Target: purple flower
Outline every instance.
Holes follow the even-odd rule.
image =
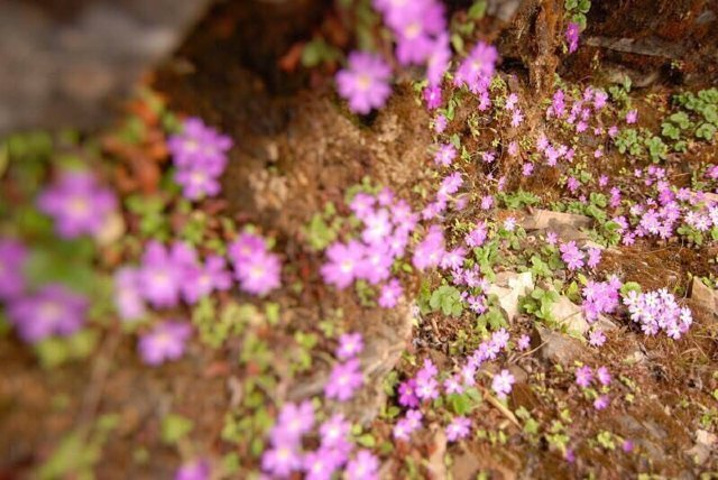
[[[175,174],[174,178],[177,183],[183,187],[182,195],[189,200],[198,200],[204,197],[214,197],[222,190],[217,176],[214,176],[208,171],[200,165],[194,165],[186,168],[178,169]]]
[[[595,399],[593,404],[595,409],[600,411],[604,409],[608,406],[610,402],[610,398],[606,395],[601,395]]]
[[[390,12],[386,19],[387,23],[393,30],[397,38],[396,57],[400,64],[405,65],[424,63],[434,51],[435,45],[435,36],[445,30],[445,23],[443,5],[433,0],[414,1],[411,8],[403,8],[401,14],[395,11]]]
[[[349,107],[354,113],[367,114],[374,108],[379,108],[384,105],[391,92],[389,81],[391,70],[381,57],[370,53],[354,51],[348,56],[348,67],[338,72],[336,76],[336,80],[339,94],[345,99],[349,101]]]
[[[606,386],[610,385],[611,381],[612,381],[612,377],[607,367],[603,366],[598,368],[596,372],[596,376],[601,385]]]
[[[569,270],[576,270],[582,268],[584,264],[583,260],[584,256],[582,252],[577,248],[575,240],[570,242],[560,245],[559,249],[561,253],[562,260],[566,263]]]
[[[575,372],[576,384],[584,388],[588,387],[591,383],[593,379],[593,374],[591,368],[588,366],[583,366],[578,368]]]
[[[627,124],[632,124],[636,123],[638,114],[637,110],[631,110],[626,114],[625,119]]]
[[[25,281],[22,270],[28,255],[28,253],[24,245],[17,240],[9,238],[2,238],[0,241],[0,300],[9,301],[18,297],[25,291]]]
[[[574,22],[570,22],[568,25],[565,33],[565,37],[568,44],[568,51],[570,54],[575,52],[578,48],[580,28],[578,24]]]
[[[232,262],[236,265],[241,265],[247,262],[256,255],[267,251],[267,244],[264,238],[255,234],[247,232],[242,232],[228,247],[228,254]]]
[[[139,270],[131,267],[124,267],[115,272],[114,278],[114,302],[119,314],[120,318],[124,320],[135,320],[144,316],[146,311],[141,284],[141,276]]]
[[[433,110],[441,106],[442,100],[442,94],[440,86],[430,86],[425,88],[423,92],[423,96],[426,103],[427,109]]]
[[[461,380],[460,376],[455,374],[446,379],[443,384],[444,385],[444,389],[447,395],[455,394],[459,394],[463,393],[464,389],[462,383],[461,385]]]
[[[420,404],[418,396],[416,394],[416,379],[408,379],[400,384],[398,391],[399,391],[399,404],[405,407],[409,407],[414,408],[418,407]]]
[[[343,414],[339,413],[333,415],[326,421],[322,424],[319,430],[321,443],[321,449],[326,451],[333,450],[344,455],[343,464],[352,447],[349,437],[351,427],[351,423],[345,419]]]
[[[482,221],[477,224],[477,226],[466,236],[465,240],[468,246],[473,248],[477,247],[481,247],[486,239],[488,234],[487,229],[486,222]]]
[[[606,341],[606,337],[604,333],[600,330],[592,330],[589,336],[589,343],[591,346],[598,347],[602,346]]]
[[[355,458],[348,462],[345,472],[346,476],[346,480],[379,480],[379,460],[368,450],[362,449],[356,452]]]
[[[515,383],[515,378],[508,370],[504,369],[498,374],[494,375],[492,382],[492,389],[496,394],[499,399],[504,399],[511,392],[513,384]]]
[[[324,388],[324,392],[327,398],[336,399],[343,402],[349,400],[354,394],[363,384],[363,375],[360,369],[360,363],[358,359],[351,359],[345,363],[335,365],[330,374],[330,376]]]
[[[458,416],[453,419],[449,425],[445,429],[447,440],[450,442],[454,442],[458,440],[466,438],[469,434],[471,425],[471,420],[463,416]]]
[[[654,335],[663,330],[671,338],[678,339],[689,329],[693,322],[691,311],[687,308],[679,306],[674,296],[665,289],[643,293],[632,291],[623,297],[623,302],[628,308],[632,320],[640,325],[644,333],[648,335]]]
[[[465,85],[472,91],[476,93],[486,90],[494,73],[496,63],[498,59],[498,54],[496,48],[483,42],[479,42],[472,50],[469,55],[462,63],[456,72],[454,81],[457,86]]]
[[[297,450],[295,445],[281,444],[267,450],[263,453],[261,462],[263,471],[271,475],[276,478],[288,478],[294,471],[298,471],[302,466],[302,458]]]
[[[175,475],[174,480],[208,480],[210,477],[210,463],[203,459],[199,459],[182,465]]]
[[[393,429],[393,434],[394,438],[402,440],[409,440],[411,434],[422,426],[422,422],[423,414],[417,410],[409,410],[406,414],[405,418],[399,420]]]
[[[221,134],[216,130],[208,126],[200,119],[192,116],[184,121],[180,133],[169,137],[167,144],[174,163],[178,170],[190,169],[194,167],[201,168],[208,172],[213,178],[220,175],[226,166],[227,160],[226,154],[232,146],[232,140],[227,136]]]
[[[55,183],[43,191],[38,198],[38,209],[53,218],[58,235],[64,238],[75,238],[84,234],[97,235],[104,225],[107,218],[117,208],[117,202],[112,190],[99,186],[93,174],[88,171],[65,171]]]
[[[182,292],[185,299],[189,304],[194,304],[201,298],[205,297],[215,290],[226,290],[230,288],[231,284],[231,275],[227,269],[226,262],[223,257],[216,255],[210,255],[205,260],[205,265],[201,266],[197,265],[189,270],[187,282],[182,285]]]
[[[517,347],[520,351],[524,351],[528,349],[530,346],[530,339],[529,335],[523,334],[519,339],[517,343]]]
[[[341,289],[348,287],[354,280],[357,276],[358,272],[362,270],[365,261],[364,254],[365,250],[359,242],[355,241],[351,241],[347,244],[336,242],[325,251],[329,261],[323,265],[320,271],[325,282]]]
[[[397,279],[393,279],[381,287],[380,296],[378,302],[379,306],[386,308],[392,308],[396,306],[403,292],[403,288]]]
[[[436,225],[432,225],[423,241],[418,244],[415,249],[412,261],[413,265],[418,269],[423,271],[428,268],[437,266],[440,262],[445,252],[445,245],[443,233],[440,227]]]
[[[306,474],[304,480],[330,480],[333,474],[340,465],[340,458],[337,458],[337,452],[321,448],[319,450],[305,454],[302,463],[302,468]]]
[[[84,322],[88,303],[84,297],[69,290],[61,284],[48,284],[35,293],[19,297],[13,300],[7,307],[8,320],[18,331],[19,336],[28,343],[36,343],[54,335],[63,336],[71,335],[81,328]]]
[[[240,263],[235,263],[235,267],[236,275],[240,283],[240,288],[244,291],[251,294],[259,296],[264,296],[281,285],[281,263],[278,256],[267,251],[258,253],[250,259]]]
[[[307,400],[299,404],[289,403],[285,404],[279,414],[276,423],[272,428],[270,432],[270,437],[271,441],[274,446],[285,445],[299,445],[301,442],[301,437],[311,431],[314,425],[315,420],[314,407],[311,401]]]
[[[341,335],[339,339],[339,345],[335,353],[338,358],[342,360],[345,360],[356,357],[362,351],[364,347],[363,339],[361,333],[355,332],[357,333],[349,333]]]
[[[439,86],[441,83],[445,74],[449,68],[452,53],[448,33],[444,32],[437,37],[430,55],[427,61],[427,68],[426,77],[430,86]]]
[[[186,347],[186,343],[192,333],[192,327],[187,323],[176,321],[164,321],[151,330],[150,332],[142,336],[139,342],[139,351],[142,358],[145,363],[152,366],[160,365],[167,361],[177,360],[183,356]]]
[[[450,165],[456,157],[457,153],[456,148],[451,144],[445,144],[440,146],[434,158],[435,163],[438,165],[444,166],[446,167]]]
[[[434,119],[434,129],[435,133],[439,134],[444,132],[448,124],[448,121],[445,115],[441,114]]]
[[[183,280],[182,267],[161,243],[152,240],[146,244],[145,252],[142,258],[142,265],[138,273],[140,289],[146,300],[156,308],[173,307],[179,303],[180,287]]]
[[[587,249],[588,256],[587,265],[591,268],[595,268],[600,262],[602,253],[600,248],[595,247],[591,247]]]

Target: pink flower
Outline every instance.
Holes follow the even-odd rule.
[[[360,369],[360,363],[358,359],[354,358],[343,364],[338,364],[334,367],[324,388],[324,392],[327,398],[332,399],[336,399],[341,402],[349,400],[354,394],[363,384],[363,375]]]
[[[454,418],[451,422],[446,428],[446,437],[449,442],[454,442],[458,440],[466,438],[470,432],[471,420],[463,416],[459,416]]]
[[[455,147],[451,144],[445,144],[440,146],[434,158],[435,163],[438,165],[444,166],[446,167],[450,165],[457,156],[457,151]]]
[[[345,360],[356,357],[364,349],[364,342],[361,333],[356,332],[354,333],[347,333],[340,336],[339,341],[339,345],[335,353],[336,357],[342,360]]]
[[[636,123],[638,114],[637,110],[630,110],[626,115],[625,119],[627,124],[632,124]]]
[[[427,109],[432,110],[436,109],[440,106],[442,102],[442,98],[441,89],[439,86],[430,86],[425,88],[423,92],[424,99],[426,103]]]
[[[59,236],[69,239],[78,237],[85,234],[97,235],[103,227],[107,218],[117,207],[117,201],[115,195],[110,189],[100,186],[91,172],[87,171],[64,171],[56,182],[40,193],[37,202],[39,210],[53,218],[55,222],[55,228]]]
[[[576,384],[584,388],[588,387],[591,383],[593,379],[593,374],[591,368],[587,366],[582,366],[577,369],[575,373],[576,379]]]
[[[568,51],[570,54],[575,52],[578,48],[580,28],[578,24],[574,22],[570,22],[566,30],[565,35],[566,40],[568,44]]]
[[[339,94],[345,99],[349,101],[349,109],[355,113],[367,114],[374,108],[380,108],[384,105],[391,92],[389,81],[391,74],[391,69],[380,56],[365,52],[356,51],[349,54],[347,68],[341,70],[335,75]]]
[[[140,339],[139,346],[140,355],[146,364],[155,366],[181,358],[184,353],[187,341],[191,335],[192,331],[192,327],[187,323],[175,321],[166,321],[161,323]]]
[[[496,394],[499,399],[504,399],[511,392],[513,384],[515,383],[515,378],[508,370],[504,369],[499,373],[494,376],[492,382],[492,389]]]
[[[607,367],[603,366],[597,369],[596,374],[597,378],[601,384],[601,385],[606,386],[610,385],[611,381],[612,381],[612,377]]]
[[[333,285],[340,289],[344,289],[350,285],[364,267],[365,259],[363,246],[358,242],[353,240],[346,244],[335,242],[325,251],[329,261],[323,265],[320,270],[325,283]]]

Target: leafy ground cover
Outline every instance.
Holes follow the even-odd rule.
[[[214,17],[139,94],[116,129],[92,135],[33,133],[6,138],[2,151],[2,240],[0,244],[1,354],[2,473],[8,477],[59,478],[516,478],[710,477],[716,474],[717,402],[718,165],[715,160],[718,95],[713,87],[689,91],[659,86],[636,91],[629,80],[615,83],[552,77],[546,96],[532,88],[527,73],[503,64],[482,26],[482,2],[450,16],[437,2],[427,0],[403,7],[396,2],[339,2],[359,48],[344,58],[341,42],[325,32],[301,47],[297,58],[283,58],[283,67],[312,76],[313,91],[271,93],[264,79],[232,62],[236,39],[227,34],[233,15]],[[566,2],[558,46],[561,57],[579,50],[589,2]]]

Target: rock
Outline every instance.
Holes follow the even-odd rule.
[[[513,321],[518,312],[518,307],[519,297],[527,295],[531,293],[535,287],[531,272],[525,272],[518,274],[511,272],[502,272],[496,275],[496,280],[490,287],[488,291],[489,296],[493,294],[497,296],[500,308],[504,311],[509,322]]]
[[[538,348],[538,353],[543,360],[548,361],[566,366],[570,365],[574,361],[580,358],[585,351],[584,345],[579,341],[564,334],[559,333],[536,324],[532,336],[532,348]]]
[[[552,307],[552,313],[555,321],[560,325],[566,327],[568,331],[583,335],[589,330],[590,326],[585,317],[582,308],[571,301],[568,297],[561,295]]]
[[[447,439],[443,429],[437,425],[432,426],[433,431],[434,443],[432,451],[429,457],[426,466],[431,478],[435,480],[445,480],[447,477],[446,465],[444,460],[447,446]]]
[[[525,230],[547,230],[545,229],[557,230],[567,226],[575,229],[586,228],[590,228],[592,222],[591,218],[583,215],[569,213],[557,212],[546,210],[533,210],[532,213],[524,217],[519,223]]]
[[[19,129],[39,128],[94,127],[112,118],[107,107],[129,93],[143,74],[177,47],[191,25],[195,23],[211,0],[160,0],[147,2],[138,0],[84,0],[67,2],[39,1],[14,1],[0,2],[0,62],[5,73],[0,79],[0,135]]]
[[[697,277],[693,277],[691,285],[691,291],[690,298],[696,302],[704,306],[709,310],[715,313],[718,311],[718,296],[715,291],[707,286]]]
[[[462,452],[459,456],[454,457],[451,469],[452,478],[459,479],[463,479],[476,478],[477,473],[481,470],[481,465],[477,459],[477,457],[469,452]]]
[[[557,234],[560,239],[565,242],[575,241],[583,245],[591,242],[588,234],[579,229],[590,228],[592,222],[591,218],[583,215],[545,210],[536,210],[519,221],[519,225],[528,231],[535,230],[540,231],[547,230]]]
[[[700,429],[696,431],[696,442],[695,446],[685,452],[693,458],[696,464],[701,465],[705,464],[710,457],[712,452],[718,445],[718,436],[712,433]]]

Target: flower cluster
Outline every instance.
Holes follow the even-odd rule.
[[[357,280],[363,280],[372,285],[381,285],[381,305],[387,308],[395,306],[402,292],[398,279],[391,279],[393,261],[403,257],[406,251],[410,236],[418,221],[418,217],[405,201],[396,199],[388,188],[375,195],[359,192],[351,201],[350,208],[363,227],[359,239],[346,242],[336,241],[326,249],[327,261],[321,268],[321,273],[325,282],[340,289],[345,289]]]
[[[643,293],[639,293],[633,290],[623,297],[623,302],[628,308],[632,320],[640,325],[643,332],[648,335],[654,335],[663,330],[670,338],[679,339],[690,327],[693,321],[691,311],[686,307],[681,307],[677,302],[674,295],[670,294],[665,288],[657,291]]]
[[[363,340],[361,334],[357,333],[343,334],[339,341],[339,345],[335,353],[338,358],[345,362],[336,364],[333,368],[324,389],[325,396],[331,399],[335,399],[342,402],[350,399],[354,394],[363,384],[363,375],[360,368],[360,361],[357,357],[359,353],[363,350]]]
[[[155,308],[171,308],[177,306],[182,299],[188,304],[194,304],[200,299],[217,290],[227,290],[231,284],[231,277],[227,269],[225,259],[216,255],[209,255],[202,264],[199,260],[195,248],[183,242],[175,242],[168,248],[159,242],[153,240],[147,243],[140,267],[124,267],[115,272],[115,303],[121,318],[128,320],[138,319],[145,314],[145,301]]]
[[[608,407],[610,403],[610,398],[608,394],[608,387],[612,381],[612,376],[607,367],[603,366],[600,367],[594,372],[589,366],[585,365],[575,369],[575,383],[581,388],[586,389],[590,387],[593,383],[597,382],[601,388],[601,394],[594,394],[593,405],[596,410],[602,410]]]
[[[264,296],[281,285],[281,262],[278,255],[270,252],[266,239],[256,234],[244,232],[233,242],[228,246],[228,254],[233,265],[236,277],[242,290],[253,295]]]
[[[613,313],[618,307],[620,302],[619,291],[623,284],[616,276],[611,276],[608,281],[602,282],[597,282],[589,280],[582,291],[583,299],[583,309],[588,321],[593,322],[598,319],[599,315],[609,313]]]
[[[591,268],[595,268],[600,263],[601,255],[601,250],[596,247],[588,247],[585,252],[579,249],[575,241],[559,244],[559,250],[561,253],[561,258],[566,264],[569,270],[573,271],[583,268],[585,265]]]
[[[408,409],[404,417],[399,420],[394,426],[393,435],[397,439],[408,440],[413,432],[421,428],[423,416],[420,408],[429,404],[441,395],[460,395],[476,385],[476,376],[482,364],[487,361],[496,360],[501,351],[508,349],[509,334],[504,328],[493,333],[491,338],[481,343],[477,349],[468,356],[459,370],[440,381],[438,369],[430,359],[425,359],[422,368],[418,370],[414,376],[405,380],[398,385],[398,403]],[[492,387],[498,398],[504,399],[511,391],[516,378],[506,369],[493,376]],[[447,437],[451,442],[460,439],[468,435],[470,428],[470,421],[462,417],[456,417],[446,428]]]
[[[232,141],[229,137],[206,125],[201,119],[193,117],[183,121],[181,132],[170,137],[167,144],[176,168],[175,181],[183,187],[183,194],[187,199],[196,200],[206,197],[216,196],[221,190],[219,179],[228,164],[227,153],[232,146]]]
[[[39,210],[54,219],[56,232],[60,237],[69,239],[88,234],[96,236],[100,233],[108,218],[117,209],[117,201],[115,195],[110,189],[100,186],[92,173],[84,170],[62,172],[56,182],[42,191],[37,200]]]
[[[491,105],[489,93],[489,87],[495,71],[496,64],[498,60],[498,53],[495,47],[480,41],[474,47],[469,54],[460,65],[455,74],[454,79],[454,84],[459,87],[464,86],[479,97],[479,110],[484,111],[488,110]]]
[[[314,407],[309,400],[298,405],[290,403],[284,405],[275,424],[269,433],[270,447],[262,456],[262,470],[274,478],[287,478],[294,472],[304,472],[307,479],[329,479],[343,467],[347,480],[378,479],[379,460],[370,451],[362,449],[355,451],[350,437],[351,423],[341,414],[334,414],[318,427],[319,445],[317,449],[312,451],[303,451],[303,437],[311,435],[315,427],[316,421]]]

